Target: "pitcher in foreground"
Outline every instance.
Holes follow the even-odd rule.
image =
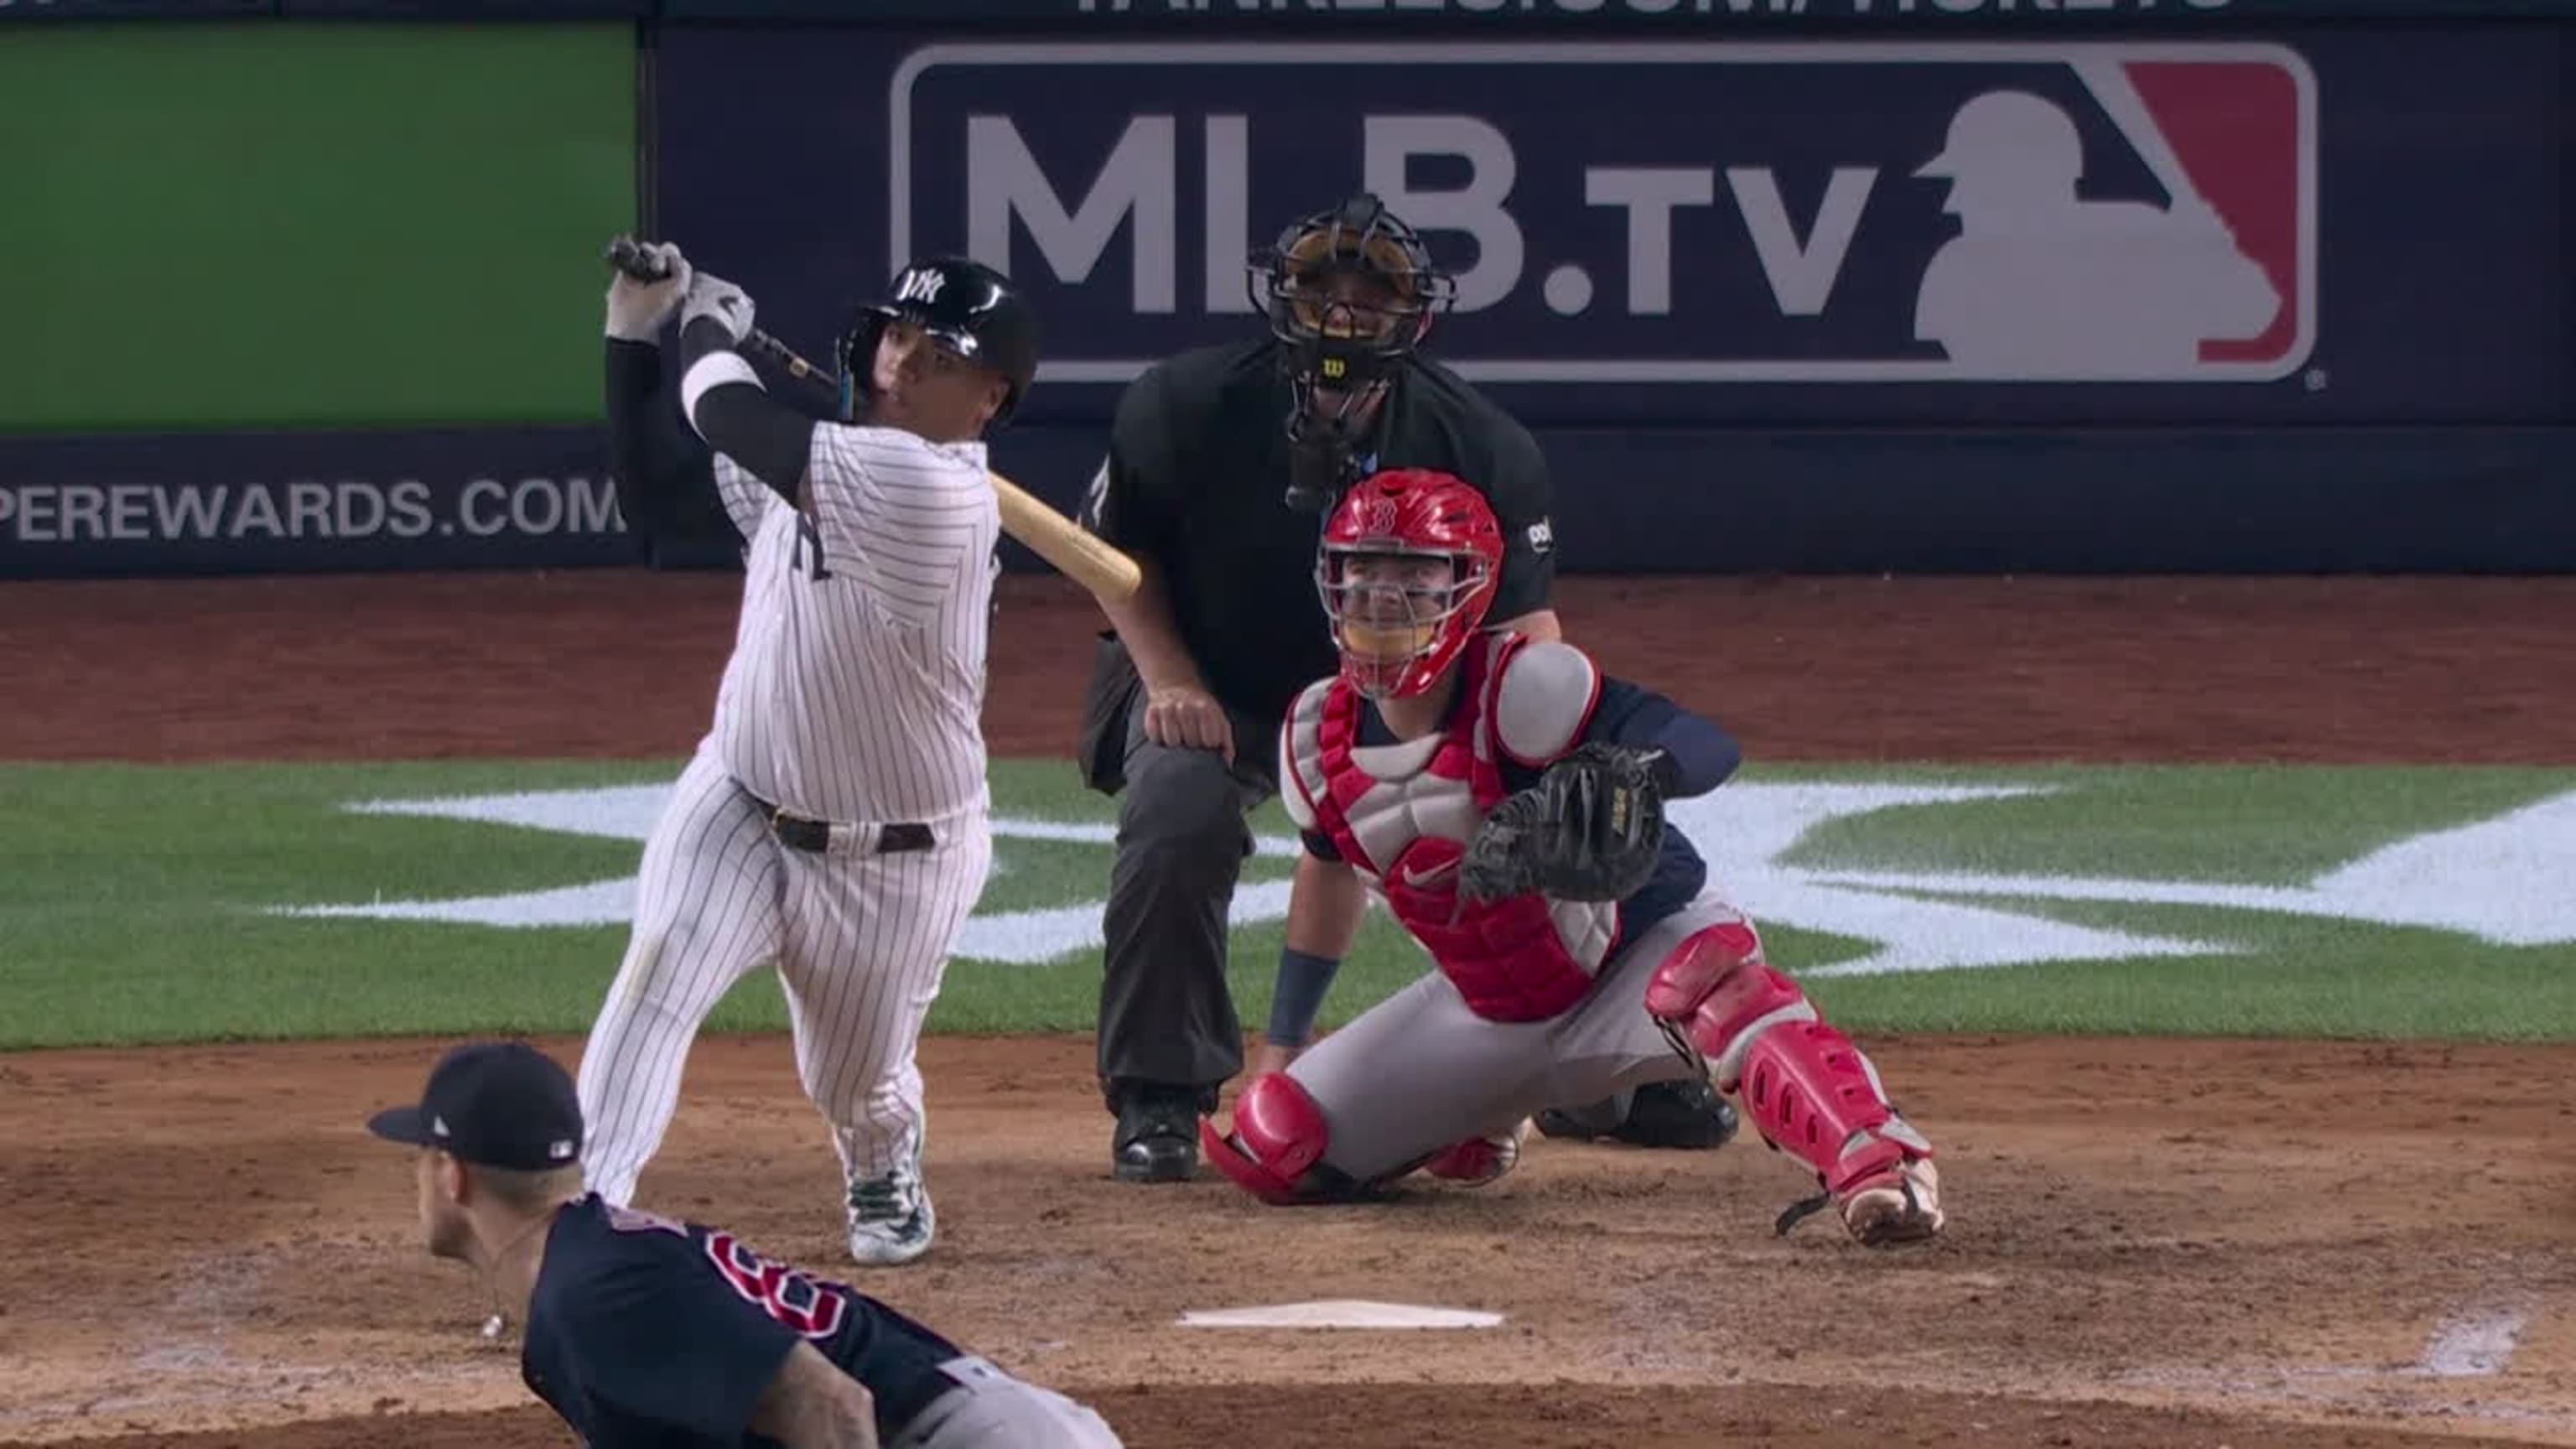
[[[1740,751],[1719,727],[1639,685],[1604,677],[1579,649],[1479,627],[1492,598],[1504,541],[1482,496],[1443,472],[1383,471],[1350,490],[1329,519],[1317,580],[1340,654],[1340,670],[1298,696],[1280,736],[1282,798],[1311,855],[1337,868],[1300,873],[1286,924],[1289,951],[1338,962],[1374,893],[1431,957],[1437,968],[1240,1093],[1229,1132],[1201,1118],[1201,1147],[1227,1177],[1274,1204],[1365,1198],[1414,1171],[1475,1186],[1511,1169],[1534,1111],[1705,1074],[1770,1146],[1812,1171],[1822,1191],[1781,1215],[1780,1229],[1829,1204],[1858,1241],[1875,1247],[1928,1239],[1943,1227],[1932,1147],[1891,1105],[1869,1060],[1766,960],[1752,923],[1707,888],[1707,867],[1686,838],[1663,827],[1663,801],[1707,793],[1733,773]]]
[[[877,1298],[762,1255],[730,1231],[626,1208],[584,1189],[580,1155],[585,1131],[574,1082],[553,1059],[519,1041],[461,1043],[434,1066],[418,1103],[386,1108],[368,1121],[374,1135],[417,1148],[413,1171],[421,1228],[431,1255],[472,1264],[524,1330],[521,1378],[586,1445],[706,1449],[1119,1449],[1119,1436],[1097,1413],[1055,1391],[1015,1377]]]

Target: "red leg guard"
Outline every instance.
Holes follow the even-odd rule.
[[[1734,1095],[1767,1143],[1809,1165],[1838,1202],[1865,1192],[1895,1190],[1907,1164],[1933,1156],[1931,1146],[1889,1106],[1872,1065],[1842,1032],[1821,1020],[1797,983],[1764,963],[1758,938],[1748,923],[1733,921],[1710,926],[1686,939],[1659,965],[1646,991],[1647,1010],[1707,1060],[1714,1085]],[[1937,1230],[1937,1208],[1927,1219]]]
[[[1286,1072],[1269,1072],[1252,1078],[1235,1103],[1232,1134],[1219,1134],[1212,1117],[1201,1117],[1199,1131],[1202,1150],[1223,1175],[1267,1202],[1283,1205],[1325,1200],[1328,1194],[1311,1189],[1303,1182],[1321,1159],[1329,1141],[1329,1128],[1319,1107],[1305,1088]]]
[[[1746,1050],[1760,1028],[1783,1021],[1814,1021],[1818,1017],[1796,984],[1767,966],[1759,939],[1751,924],[1740,918],[1708,926],[1684,939],[1658,965],[1646,989],[1644,1004],[1651,1015],[1678,1028],[1682,1037],[1708,1061],[1712,1081],[1722,1092],[1736,1093]]]

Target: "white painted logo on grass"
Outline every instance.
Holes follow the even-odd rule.
[[[2054,793],[2047,786],[1741,782],[1672,807],[1672,820],[1707,856],[1714,879],[1754,920],[1871,942],[1867,954],[1802,974],[1844,976],[2097,960],[2225,954],[2232,944],[2094,927],[1952,897],[2181,905],[2273,912],[2452,931],[2504,946],[2576,942],[2576,895],[2561,884],[2576,875],[2576,791],[2480,822],[2402,839],[2301,886],[1935,871],[1865,871],[1788,863],[1788,855],[1822,824],[1881,811]],[[469,797],[371,801],[350,806],[355,812],[447,818],[642,842],[658,816],[668,786],[647,785]],[[454,923],[509,928],[620,926],[632,918],[633,881],[623,878],[464,899],[391,901],[277,908],[284,914]],[[961,932],[959,959],[1032,966],[1100,949],[1102,900],[1096,897],[1047,907],[976,913]],[[1093,845],[1102,849],[1099,887],[1105,891],[1111,824],[1003,817],[994,823],[996,837]],[[1248,881],[1235,893],[1230,920],[1237,928],[1281,920],[1287,911],[1288,882]],[[1291,836],[1259,840],[1262,856],[1290,859],[1299,849]]]
[[[1446,1329],[1495,1327],[1503,1323],[1503,1315],[1487,1312],[1354,1300],[1330,1300],[1221,1310],[1185,1312],[1176,1322],[1182,1327],[1336,1329]]]

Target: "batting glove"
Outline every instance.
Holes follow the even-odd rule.
[[[694,271],[676,246],[666,243],[648,244],[645,249],[659,260],[669,273],[659,282],[643,282],[615,270],[606,298],[606,336],[616,339],[645,342],[658,342],[661,329],[689,292]]]
[[[683,329],[701,318],[713,320],[722,326],[735,343],[741,343],[754,328],[755,308],[751,298],[738,286],[706,273],[696,273],[688,291],[682,310]]]

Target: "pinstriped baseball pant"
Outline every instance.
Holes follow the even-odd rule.
[[[980,812],[936,823],[937,842],[931,850],[881,854],[816,854],[787,848],[772,835],[758,808],[704,747],[683,772],[644,850],[630,942],[584,1048],[578,1083],[587,1132],[583,1161],[588,1185],[614,1203],[630,1202],[643,1166],[656,1152],[677,1106],[688,1051],[709,1012],[740,979],[764,964],[776,968],[787,998],[801,1082],[828,1123],[847,1178],[880,1176],[918,1152],[923,1124],[922,1085],[914,1054],[922,1022],[938,993],[949,951],[982,889],[992,861],[989,822]]]

